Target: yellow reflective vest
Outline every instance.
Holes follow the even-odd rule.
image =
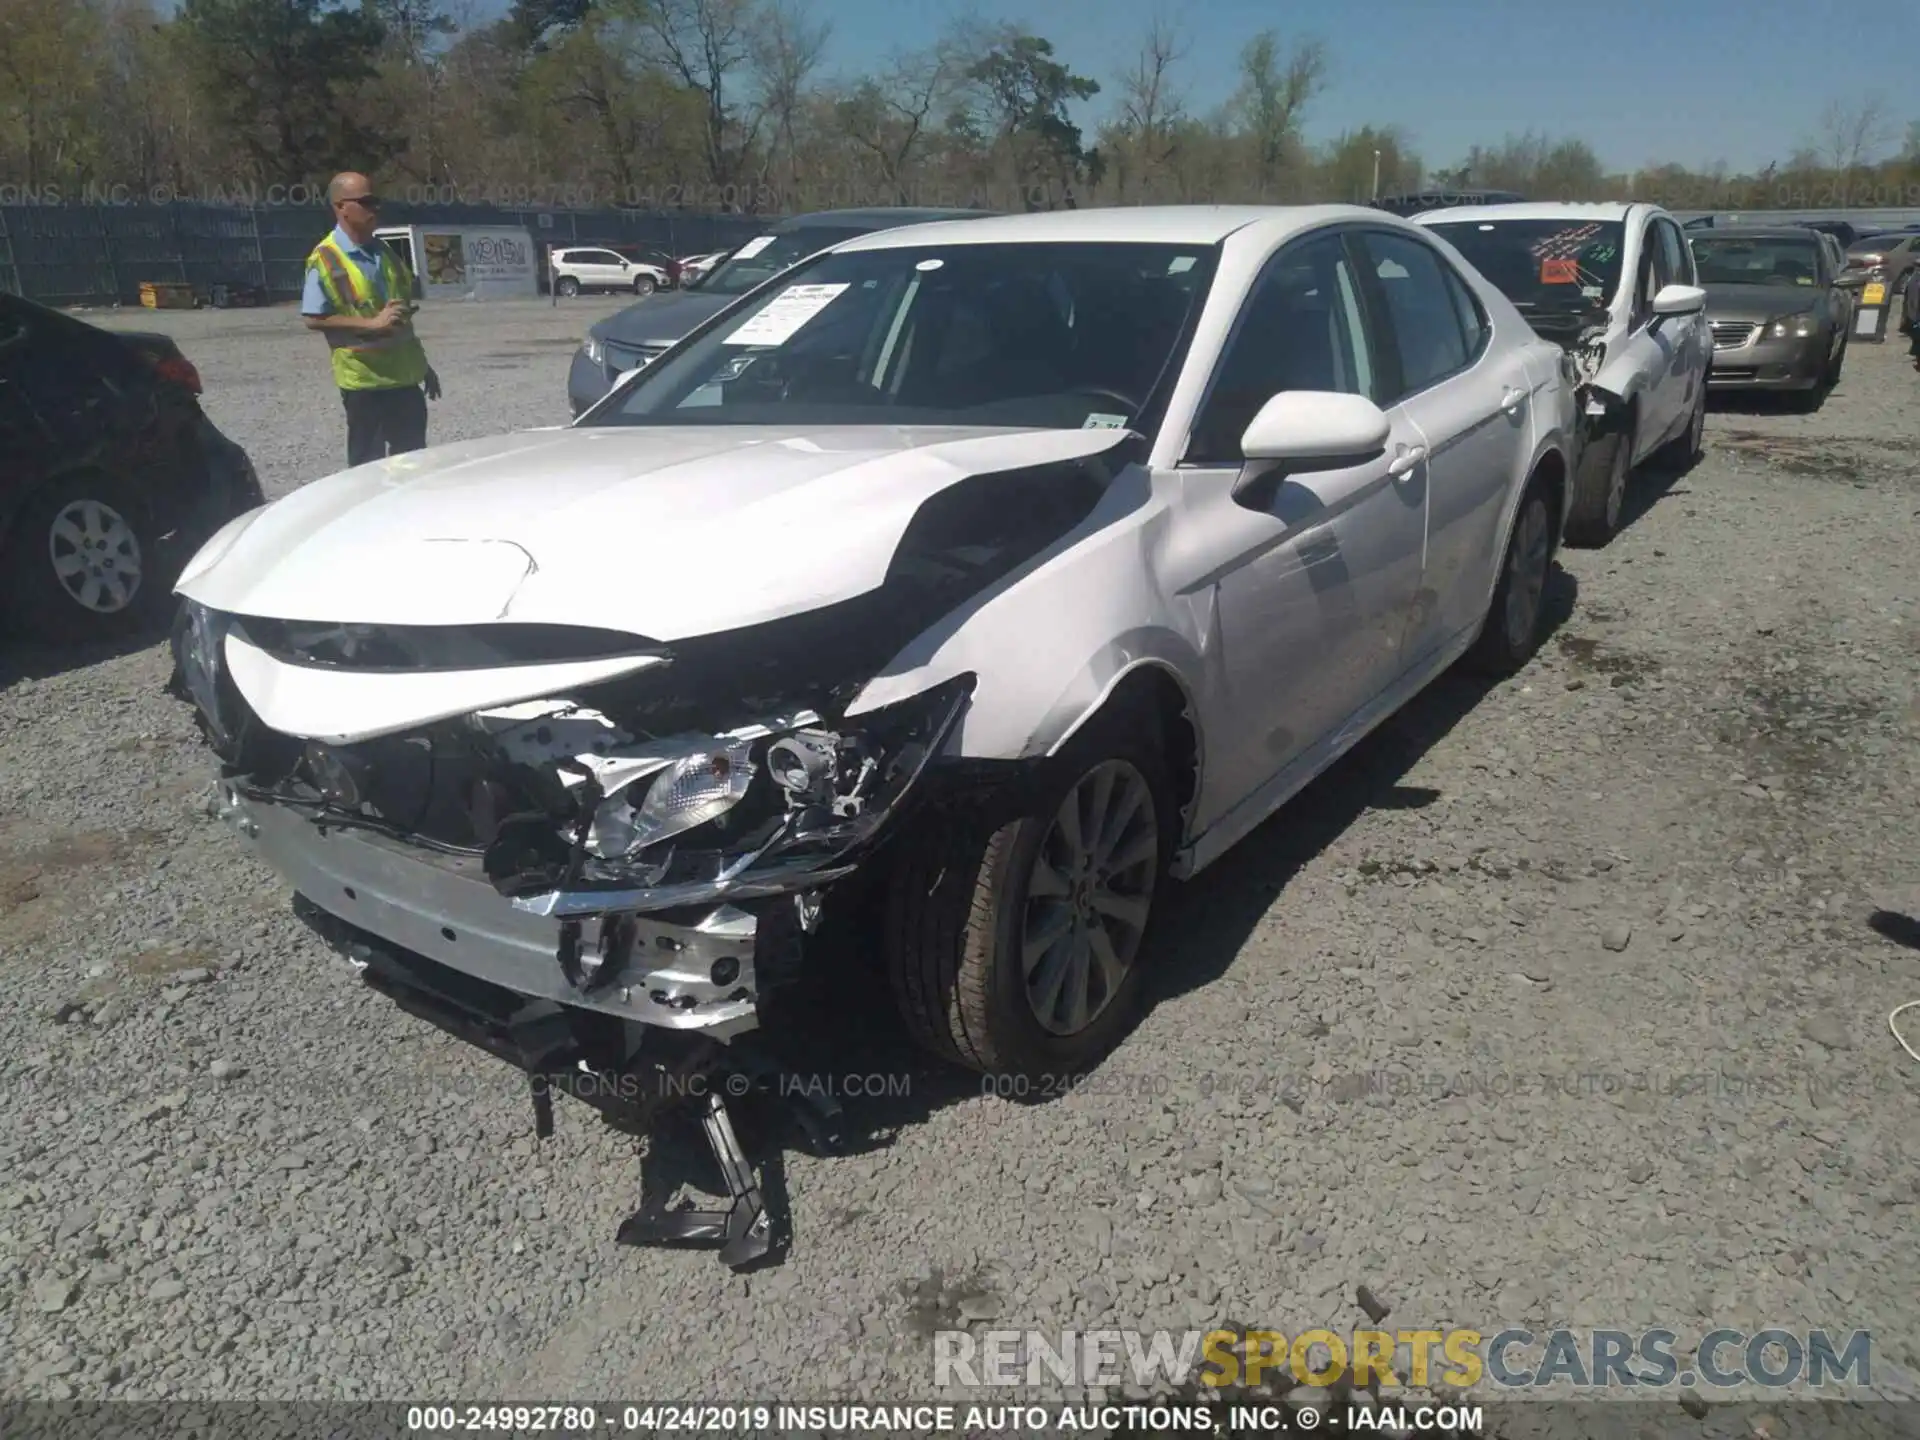
[[[340,390],[364,390],[417,386],[424,380],[428,366],[425,353],[409,321],[387,336],[375,337],[331,330],[323,331],[329,343],[333,376]],[[373,290],[361,268],[347,256],[331,233],[308,255],[307,268],[317,271],[319,283],[335,313],[367,317],[378,315],[386,302]],[[382,242],[377,241],[386,295],[408,304],[412,296],[412,275]]]

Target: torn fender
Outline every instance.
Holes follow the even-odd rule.
[[[736,630],[843,602],[881,587],[910,523],[928,500],[971,476],[1091,459],[1132,440],[1124,431],[861,425],[832,428],[717,426],[603,427],[520,434],[440,447],[349,470],[296,490],[220,541],[217,557],[191,565],[180,592],[217,611],[285,620],[378,625],[480,625],[495,622],[594,626],[665,642]]]

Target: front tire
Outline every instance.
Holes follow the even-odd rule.
[[[904,841],[888,893],[885,954],[896,1002],[908,1030],[925,1049],[985,1074],[1037,1078],[1071,1075],[1090,1069],[1124,1036],[1137,1013],[1149,927],[1173,847],[1178,814],[1155,713],[1145,705],[1120,705],[1096,717],[1045,771],[1027,798],[1024,814],[1010,820],[973,805],[937,806]]]
[[[105,476],[84,472],[53,480],[26,501],[15,516],[5,554],[4,609],[7,628],[16,633],[69,644],[135,635],[153,626],[166,603],[172,583],[163,573],[158,536],[144,503]]]
[[[1537,479],[1530,482],[1518,508],[1500,574],[1481,632],[1465,658],[1468,670],[1495,678],[1505,678],[1522,669],[1539,649],[1544,631],[1545,591],[1552,564],[1553,507],[1547,486]]]
[[[1588,455],[1583,455],[1576,474],[1566,530],[1567,543],[1585,548],[1600,548],[1609,543],[1619,530],[1627,491],[1631,479],[1635,420],[1631,415],[1617,432],[1600,440]]]
[[[656,288],[656,282],[650,277],[642,275],[633,281],[633,291],[636,296],[645,297],[653,294]]]

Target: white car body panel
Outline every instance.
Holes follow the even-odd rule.
[[[1115,432],[869,427],[806,430],[688,426],[658,430],[594,428],[524,433],[433,448],[350,469],[301,488],[208,543],[220,546],[216,562],[191,567],[178,592],[215,610],[301,621],[451,625],[507,622],[592,625],[666,642],[761,623],[855,597],[879,586],[905,526],[926,498],[973,474],[1096,455],[1115,445]],[[618,536],[629,564],[611,565],[597,552]]]
[[[1672,225],[1678,235],[1684,274],[1670,283],[1692,283],[1692,254],[1676,218],[1656,205],[1619,203],[1563,204],[1525,202],[1485,206],[1452,207],[1421,212],[1413,222],[1425,226],[1477,221],[1597,221],[1622,223],[1624,234],[1620,284],[1608,301],[1606,328],[1590,338],[1606,343],[1605,361],[1587,377],[1591,384],[1638,408],[1633,463],[1646,459],[1686,427],[1711,365],[1713,341],[1705,312],[1664,318],[1657,327],[1635,312],[1636,279],[1658,220]]]
[[[223,652],[236,685],[263,723],[283,733],[333,744],[351,744],[489,708],[537,698],[612,679],[663,663],[658,656],[635,656],[542,665],[390,675],[343,672],[282,662],[235,636],[227,636]]]

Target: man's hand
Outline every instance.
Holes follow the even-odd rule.
[[[442,394],[439,378],[435,370],[430,365],[426,371],[424,379],[424,386],[426,397],[430,400],[438,400]]]
[[[400,301],[389,301],[377,315],[368,320],[365,327],[368,333],[378,335],[389,335],[405,320],[405,308]]]

